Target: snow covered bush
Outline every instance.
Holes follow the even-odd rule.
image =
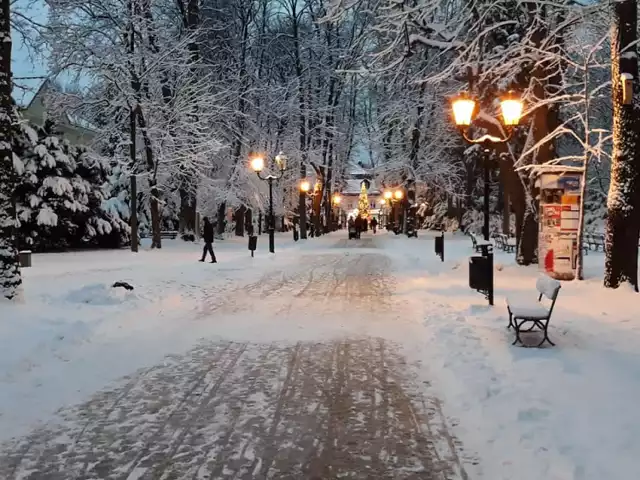
[[[14,127],[14,167],[19,177],[19,183],[13,195],[19,224],[17,232],[19,247],[40,251],[62,250],[72,248],[103,247],[117,248],[128,240],[129,228],[121,211],[112,208],[113,201],[109,196],[109,167],[102,159],[85,148],[72,146],[57,133],[53,122],[47,121],[43,127],[32,126],[23,121]]]

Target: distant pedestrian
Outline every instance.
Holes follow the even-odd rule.
[[[376,234],[378,223],[377,219],[374,217],[371,221],[371,227],[374,234]]]
[[[206,258],[208,252],[212,258],[211,263],[217,263],[217,262],[212,246],[214,239],[214,233],[213,226],[209,221],[208,217],[204,217],[203,222],[203,239],[205,243],[202,256],[200,262],[204,262]]]
[[[358,215],[355,220],[356,236],[357,240],[361,238],[361,233],[363,229],[363,222],[367,221],[365,220],[359,215]]]

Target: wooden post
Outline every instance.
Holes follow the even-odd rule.
[[[136,175],[131,175],[130,180],[130,203],[131,241],[131,252],[138,252],[138,230],[137,207],[137,192]]]

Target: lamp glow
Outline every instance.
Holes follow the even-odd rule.
[[[517,126],[520,122],[520,121],[524,107],[523,102],[511,92],[510,92],[500,101],[504,125],[508,127]]]
[[[397,200],[401,200],[403,198],[403,194],[402,190],[397,190],[394,195]]]
[[[466,127],[471,125],[476,107],[476,101],[464,95],[458,97],[453,100],[452,105],[454,120],[457,126],[462,127]]]
[[[300,191],[304,192],[305,193],[309,192],[309,191],[311,187],[310,182],[306,180],[303,180],[300,184]]]
[[[251,167],[256,173],[263,171],[265,165],[264,158],[260,157],[255,157],[251,159]]]

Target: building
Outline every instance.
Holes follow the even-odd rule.
[[[82,119],[74,115],[67,112],[53,114],[47,108],[47,96],[55,87],[49,80],[45,80],[40,86],[33,96],[26,105],[18,106],[19,111],[22,117],[35,125],[43,126],[46,120],[50,118],[55,121],[56,128],[67,141],[72,145],[83,145],[88,146],[92,144],[97,134],[98,129]]]
[[[344,216],[349,217],[355,217],[358,213],[358,209],[359,199],[363,182],[367,184],[367,193],[370,211],[371,216],[375,216],[379,218],[381,213],[381,206],[382,192],[374,179],[372,170],[366,169],[360,165],[355,165],[350,168],[340,194],[342,198],[341,207]]]

